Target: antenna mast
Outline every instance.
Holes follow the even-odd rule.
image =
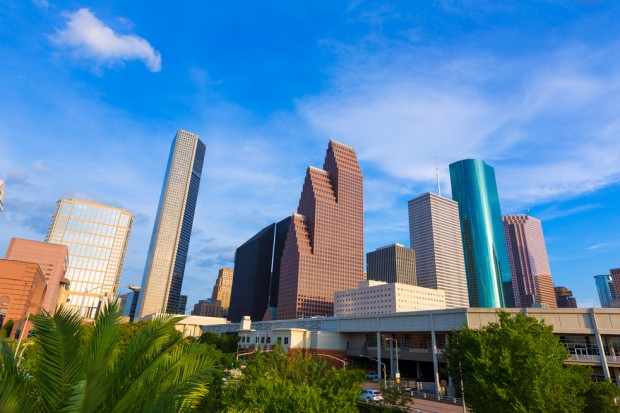
[[[437,183],[438,191],[438,195],[442,196],[441,195],[440,180],[438,165],[437,160],[437,155],[435,151],[435,170]]]

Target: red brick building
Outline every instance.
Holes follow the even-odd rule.
[[[355,288],[364,278],[363,255],[363,176],[353,148],[331,140],[326,153],[323,169],[308,167],[297,213],[293,215],[287,236],[281,261],[277,319],[287,319],[333,315],[334,292]]]

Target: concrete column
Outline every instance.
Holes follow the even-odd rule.
[[[610,376],[609,369],[606,358],[602,338],[598,330],[594,309],[594,308],[590,308],[589,312],[591,319],[596,342],[597,346],[600,356],[601,365],[606,380],[610,380]]]
[[[382,371],[381,358],[381,335],[380,331],[377,331],[377,357],[376,355],[377,363],[377,370],[379,381],[380,382],[382,377],[383,377]]]
[[[394,378],[395,376],[394,362],[393,351],[393,341],[389,340],[390,344],[390,377]]]
[[[440,391],[439,373],[438,368],[437,351],[436,342],[436,338],[434,326],[433,314],[430,314],[431,337],[432,339],[432,354],[434,374],[434,378],[436,389],[436,393],[439,397]]]
[[[420,361],[416,361],[416,378],[419,379],[421,375]]]

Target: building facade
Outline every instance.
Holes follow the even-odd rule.
[[[411,379],[431,385],[429,390],[452,397],[458,383],[453,383],[447,373],[447,363],[443,353],[453,331],[466,327],[475,329],[500,321],[496,309],[474,308],[451,309],[371,315],[268,321],[211,325],[203,327],[203,332],[234,333],[240,335],[239,354],[251,352],[257,348],[269,350],[279,341],[285,351],[302,351],[315,353],[319,358],[321,354],[328,354],[347,361],[347,367],[353,365],[376,368],[378,376],[382,377],[382,365],[390,362],[390,348],[394,341],[386,342],[387,337],[397,341],[399,365],[401,380]],[[609,379],[620,384],[620,309],[574,309],[527,308],[505,310],[512,315],[521,312],[553,326],[553,332],[570,353],[564,364],[590,366],[595,380]]]
[[[600,301],[601,307],[606,308],[612,308],[612,301],[619,299],[618,293],[615,288],[612,276],[607,274],[594,276],[596,286]]]
[[[135,319],[137,306],[139,298],[140,290],[141,287],[135,286],[130,286],[130,291],[127,295],[126,304],[123,312],[123,316],[128,317],[129,322],[134,322]]]
[[[510,270],[494,169],[481,160],[467,159],[450,164],[452,197],[458,204],[470,305],[471,307],[494,308],[514,307],[514,300]]]
[[[195,304],[193,309],[191,315],[197,316],[210,317],[215,317],[219,318],[224,317],[224,313],[220,304],[218,301],[214,302],[210,300],[199,300],[198,304]]]
[[[364,277],[363,222],[363,176],[353,148],[331,140],[326,153],[323,169],[308,167],[297,211],[292,217],[284,248],[281,264],[277,319],[285,319],[333,315],[334,293],[356,287]]]
[[[62,288],[70,282],[65,278],[68,266],[68,248],[66,245],[52,244],[44,242],[13,238],[10,242],[6,253],[5,258],[9,260],[28,262],[39,264],[47,283],[46,295],[41,306],[48,313],[53,314],[58,306]]]
[[[215,284],[213,288],[212,297],[212,302],[218,301],[221,307],[224,314],[227,314],[228,310],[230,306],[231,294],[234,273],[233,269],[227,268],[223,268],[218,271],[218,277]]]
[[[433,193],[426,193],[408,202],[410,244],[416,255],[416,269],[417,285],[422,287],[445,290],[446,308],[469,308],[469,302],[460,223],[459,218],[458,204],[454,201]]]
[[[260,231],[242,245],[236,250],[230,301],[227,318],[234,322],[238,322],[246,315],[250,316],[252,320],[259,321],[265,319],[275,319],[278,302],[278,295],[282,254],[291,219],[287,217],[279,222],[271,224]]]
[[[416,311],[421,310],[446,309],[445,291],[420,287],[412,285],[399,283],[388,283],[380,281],[367,280],[360,283],[358,288],[345,291],[336,292],[334,300],[334,316],[346,316]]]
[[[143,277],[138,312],[140,318],[148,314],[162,312],[177,313],[192,229],[206,147],[195,134],[179,130],[173,140],[164,180]]]
[[[614,268],[610,269],[610,276],[611,276],[614,287],[619,299],[620,299],[620,268]]]
[[[396,243],[391,245],[379,248],[372,252],[367,253],[367,280],[383,281],[389,283],[398,283],[412,285],[417,285],[416,280],[416,264],[415,251],[409,248],[404,247],[404,245]]]
[[[577,304],[576,299],[573,295],[572,291],[568,290],[565,286],[559,286],[554,288],[556,298],[557,308],[577,308]]]
[[[527,215],[511,215],[503,217],[504,231],[512,279],[512,285],[516,307],[531,307],[535,304],[543,304],[553,308],[557,306],[554,289],[542,227],[540,220]]]
[[[60,199],[57,204],[45,241],[54,244],[67,245],[69,254],[69,261],[65,277],[70,281],[66,307],[78,311],[87,318],[94,317],[102,301],[116,296],[133,224],[134,215],[126,210],[84,200]]]
[[[23,331],[25,338],[32,327],[32,324],[27,322],[29,313],[31,315],[37,314],[41,309],[46,295],[47,285],[45,277],[41,268],[37,263],[24,262],[5,259],[0,259],[0,325],[3,325],[5,321],[12,320],[15,322],[10,336],[13,338],[19,338]]]

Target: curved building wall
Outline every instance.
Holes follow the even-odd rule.
[[[453,199],[458,202],[470,303],[471,307],[495,308],[514,307],[514,299],[512,290],[511,277],[494,169],[481,160],[467,159],[450,164],[450,174]]]

